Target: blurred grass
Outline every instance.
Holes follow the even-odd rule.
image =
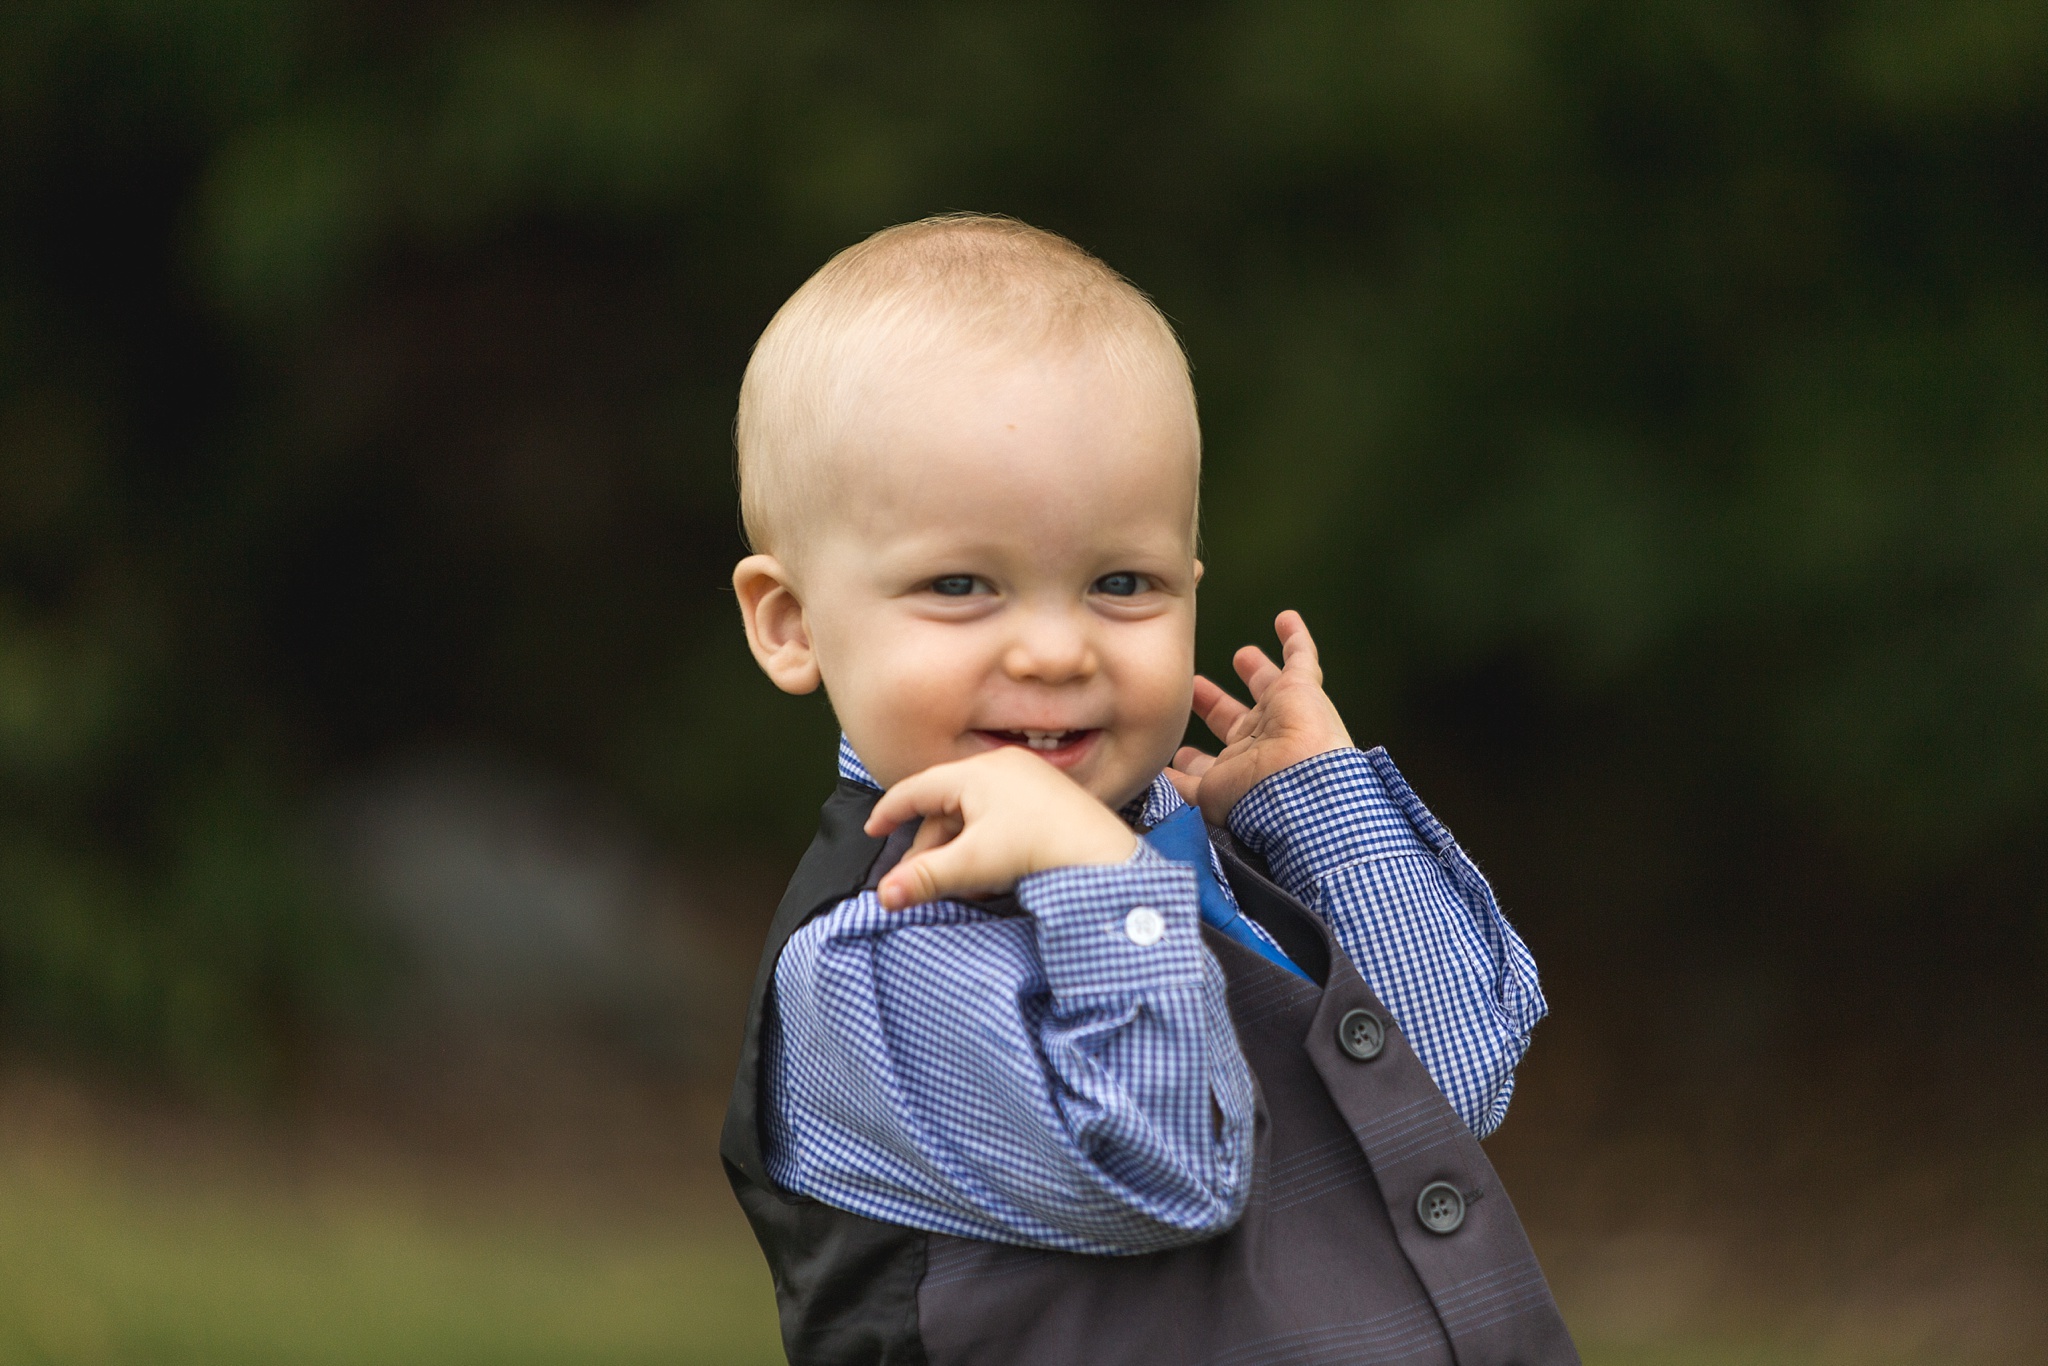
[[[302,1198],[221,1187],[150,1188],[80,1165],[38,1159],[0,1168],[0,1362],[57,1366],[93,1363],[345,1366],[665,1363],[740,1366],[781,1361],[768,1278],[742,1225],[627,1229],[594,1225],[566,1229],[537,1219],[425,1212],[387,1196]]]
[[[1826,1359],[1818,1355],[1777,1349],[1703,1344],[1683,1344],[1621,1347],[1580,1343],[1586,1366],[1813,1366]]]
[[[403,1075],[342,1058],[279,1109],[240,1110],[0,1061],[0,1366],[288,1363],[307,1366],[780,1363],[768,1274],[713,1158],[721,1099],[570,1050],[505,1053],[504,1041],[417,1058]],[[2011,1145],[2008,1125],[1974,1125],[1993,1141],[1853,1121],[1812,1149],[1756,1150],[1752,1121],[1725,1135],[1683,1112],[1630,1136],[1604,1116],[1602,1070],[1583,1032],[1559,1031],[1531,1063],[1514,1120],[1489,1149],[1516,1198],[1588,1366],[1995,1366],[2048,1360],[2048,1248],[2016,1191],[2042,1167],[2038,1144]],[[1751,1096],[1718,1096],[1717,1109],[1783,1111],[1788,1132],[1806,1132],[1800,1097],[1836,1117],[1872,1114],[1847,1092],[1782,1096],[1750,1077]],[[1955,1216],[1987,1188],[2005,1192],[2017,1224],[1960,1225]],[[1832,1181],[1834,1198],[1787,1209],[1786,1193]]]
[[[666,1363],[670,1366],[746,1366],[782,1362],[766,1274],[737,1214],[666,1223],[578,1221],[420,1206],[391,1191],[268,1192],[231,1181],[142,1181],[95,1164],[37,1154],[0,1163],[0,1362],[8,1366],[157,1366],[161,1364],[344,1366]],[[1587,1366],[1819,1366],[1835,1356],[1763,1343],[1697,1341],[1607,1342],[1583,1341]]]

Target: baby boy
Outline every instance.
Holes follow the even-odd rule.
[[[1200,435],[1186,361],[1169,324],[1138,290],[1069,241],[1007,219],[951,215],[884,231],[834,258],[783,306],[757,344],[742,389],[735,441],[750,553],[733,574],[750,648],[773,683],[792,694],[825,687],[842,728],[838,787],[770,930],[721,1151],[772,1267],[793,1363],[1420,1362],[1538,1366],[1578,1360],[1509,1201],[1475,1139],[1499,1123],[1541,999],[1532,962],[1476,870],[1380,751],[1360,752],[1325,694],[1311,633],[1292,611],[1277,618],[1280,661],[1249,645],[1234,660],[1250,704],[1193,673]],[[1213,757],[1179,745],[1191,709],[1223,742]]]

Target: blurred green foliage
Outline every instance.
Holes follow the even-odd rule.
[[[747,667],[720,584],[737,549],[726,428],[747,346],[778,302],[832,251],[880,225],[954,207],[1003,210],[1072,234],[1151,290],[1185,330],[1208,415],[1206,657],[1217,664],[1287,604],[1316,624],[1355,730],[1411,744],[1568,811],[1559,771],[1631,795],[1629,846],[1655,865],[1632,912],[1683,886],[1691,909],[1756,893],[1718,860],[1785,840],[1822,863],[1780,907],[1796,918],[1883,884],[1907,903],[2042,840],[2048,805],[2048,9],[2022,0],[1275,0],[1193,3],[720,3],[383,6],[214,0],[21,0],[0,33],[0,978],[10,1028],[248,1072],[350,990],[361,954],[294,868],[299,815],[333,775],[385,753],[454,736],[520,751],[621,793],[673,839],[789,848],[828,778],[829,713],[775,696]],[[2035,880],[1992,880],[1944,911],[2040,908]],[[1507,825],[1474,844],[1516,864]]]

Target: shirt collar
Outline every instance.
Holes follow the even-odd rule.
[[[1150,830],[1182,809],[1185,804],[1165,774],[1161,773],[1154,778],[1148,788],[1118,813],[1138,831]],[[846,737],[842,732],[838,750],[838,774],[842,778],[878,791],[882,788],[862,762]]]
[[[882,790],[880,785],[869,772],[852,747],[849,739],[842,732],[838,748],[838,772],[840,777],[878,791]]]

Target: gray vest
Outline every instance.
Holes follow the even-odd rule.
[[[1110,1365],[1313,1366],[1393,1362],[1472,1366],[1575,1366],[1579,1359],[1507,1195],[1481,1149],[1318,916],[1273,883],[1224,831],[1210,830],[1239,903],[1321,986],[1311,984],[1205,928],[1205,940],[1226,975],[1230,1013],[1257,1086],[1255,1173],[1247,1212],[1230,1231],[1189,1247],[1130,1257],[1087,1256],[972,1240],[874,1221],[780,1189],[764,1171],[757,1114],[760,1019],[781,950],[803,923],[878,879],[902,855],[908,832],[877,840],[861,830],[876,793],[842,781],[772,923],[754,989],[720,1154],[773,1271],[786,1350],[794,1366]]]

